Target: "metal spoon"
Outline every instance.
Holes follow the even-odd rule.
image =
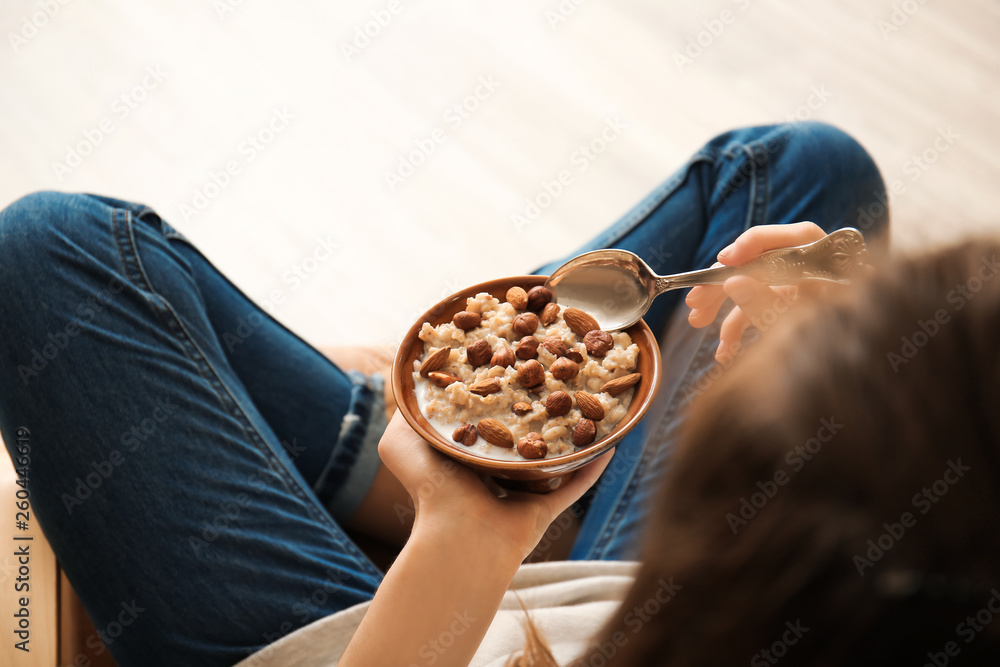
[[[643,316],[657,296],[666,291],[702,285],[720,285],[731,276],[748,275],[768,285],[794,284],[808,279],[840,283],[850,282],[866,264],[867,250],[862,234],[855,228],[844,228],[808,245],[771,250],[742,265],[710,268],[666,276],[657,276],[640,257],[628,251],[616,249],[597,250],[583,254],[566,262],[552,273],[544,285],[554,292],[560,305],[578,308],[591,314],[605,331],[627,328]]]

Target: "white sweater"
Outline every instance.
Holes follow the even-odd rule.
[[[503,667],[509,656],[525,646],[524,615],[515,593],[530,611],[532,619],[549,643],[558,662],[565,665],[580,655],[620,603],[634,580],[637,563],[608,561],[567,561],[523,565],[514,578],[493,621],[469,667]],[[236,667],[328,667],[337,664],[371,603],[365,602],[311,623],[240,662]],[[420,651],[419,656],[424,665],[435,655],[445,650],[443,646],[429,641]],[[465,621],[456,614],[456,633]],[[443,637],[440,642],[449,643],[449,638]]]

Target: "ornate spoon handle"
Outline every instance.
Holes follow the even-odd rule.
[[[862,234],[855,228],[842,228],[821,239],[808,245],[771,250],[742,265],[710,268],[667,276],[657,277],[655,287],[657,295],[665,291],[702,285],[718,285],[734,275],[748,275],[768,285],[792,284],[805,280],[820,280],[839,283],[849,283],[866,264],[868,253]]]

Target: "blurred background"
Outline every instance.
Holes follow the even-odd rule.
[[[993,0],[951,2],[912,0],[707,0],[671,3],[652,0],[508,0],[499,1],[383,0],[331,3],[314,0],[155,0],[4,0],[0,9],[5,44],[0,49],[0,207],[38,188],[96,192],[148,204],[192,240],[250,296],[314,344],[392,344],[431,303],[469,283],[524,272],[571,251],[622,214],[712,136],[735,126],[810,119],[834,122],[868,147],[896,193],[892,200],[895,247],[913,252],[973,233],[998,230],[1000,198],[1000,5]]]

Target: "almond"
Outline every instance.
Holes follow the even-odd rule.
[[[537,360],[527,360],[521,364],[517,371],[517,381],[523,386],[529,388],[535,387],[545,381],[545,369]]]
[[[469,331],[479,326],[481,322],[482,318],[481,314],[467,311],[460,311],[453,316],[453,324],[464,331]]]
[[[469,391],[480,396],[485,396],[490,394],[499,392],[502,388],[499,378],[487,378],[482,380],[475,382],[469,386]]]
[[[467,361],[475,368],[484,365],[490,360],[493,353],[492,349],[489,343],[486,339],[481,339],[476,341],[467,347]]]
[[[532,405],[526,402],[521,401],[513,404],[511,408],[512,412],[517,415],[520,416],[527,414],[533,410]]]
[[[582,418],[572,430],[572,441],[575,446],[582,447],[589,445],[594,442],[596,435],[596,425],[590,419]]]
[[[595,421],[600,421],[604,419],[605,415],[605,410],[598,398],[591,394],[583,391],[577,391],[575,394],[575,399],[583,417]]]
[[[551,302],[546,304],[541,313],[540,318],[541,324],[544,326],[548,326],[554,323],[558,319],[560,310],[558,305]]]
[[[604,384],[600,391],[610,394],[612,396],[616,396],[622,393],[640,381],[641,377],[641,373],[634,373],[611,380]]]
[[[550,365],[549,370],[554,378],[563,381],[567,381],[576,377],[579,372],[579,366],[576,362],[564,357],[560,357]]]
[[[520,336],[527,336],[532,334],[537,330],[539,323],[539,319],[536,314],[529,312],[520,314],[513,320],[512,327],[513,331]]]
[[[554,295],[551,290],[543,286],[536,286],[527,292],[528,301],[527,305],[529,310],[536,312],[541,311],[546,305],[554,300]]]
[[[599,325],[595,319],[587,313],[579,309],[573,308],[567,308],[563,313],[563,318],[570,329],[578,336],[582,338],[590,331],[601,329]]]
[[[506,293],[506,300],[517,310],[523,310],[527,307],[528,299],[527,292],[522,288],[518,286],[513,286]]]
[[[496,419],[487,418],[479,421],[477,428],[479,435],[492,445],[510,449],[514,446],[513,436],[507,427]]]
[[[436,371],[433,371],[428,374],[428,379],[437,386],[443,388],[448,386],[451,384],[460,380],[458,376],[452,373]]]
[[[538,353],[537,351],[540,343],[534,336],[524,336],[519,342],[515,353],[518,358],[524,360],[536,358]]]
[[[452,437],[454,441],[458,442],[468,447],[473,446],[478,438],[478,433],[476,427],[471,424],[465,424],[465,425],[458,427],[454,432]]]
[[[442,347],[427,356],[421,366],[419,372],[421,376],[426,378],[429,372],[438,370],[443,367],[450,357],[451,347]]]
[[[501,345],[493,355],[490,362],[491,367],[513,367],[516,362],[515,353],[506,345]]]
[[[565,392],[561,391],[555,391],[550,394],[546,400],[546,411],[552,417],[558,417],[566,415],[571,410],[573,401],[571,396]]]
[[[611,334],[605,331],[599,330],[594,330],[585,334],[583,338],[583,342],[591,356],[598,357],[604,357],[612,348],[614,344]]]
[[[518,440],[517,445],[517,450],[520,455],[526,459],[540,459],[545,457],[547,453],[547,445],[541,436],[536,432],[531,432]]]
[[[547,336],[542,342],[542,346],[553,355],[558,357],[567,355],[567,345],[561,338],[555,335]]]

